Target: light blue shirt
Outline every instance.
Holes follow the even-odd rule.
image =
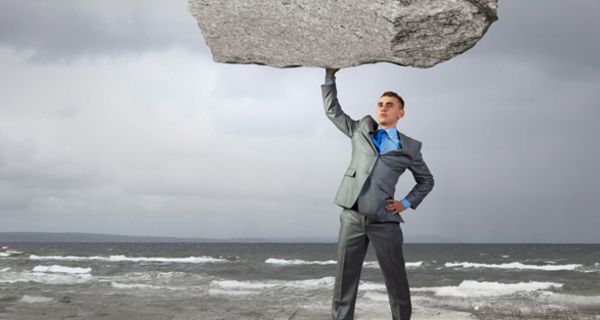
[[[400,142],[399,135],[396,128],[388,128],[383,130],[385,130],[387,134],[382,137],[382,141],[379,147],[381,151],[380,154],[401,149],[402,147]],[[379,124],[376,130],[383,129]]]
[[[391,151],[400,150],[402,147],[397,130],[396,128],[383,129],[388,133],[382,137],[382,142],[380,146],[381,154]],[[335,76],[331,77],[326,77],[324,84],[328,85],[335,84]],[[405,209],[410,207],[410,202],[405,198],[400,201],[403,205]],[[377,130],[382,128],[378,124]],[[373,139],[373,136],[370,137]]]

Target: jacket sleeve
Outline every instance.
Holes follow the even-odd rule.
[[[423,159],[421,151],[422,144],[423,143],[419,142],[418,152],[416,157],[407,168],[411,171],[416,182],[416,184],[407,195],[405,198],[410,202],[410,208],[416,209],[417,207],[429,192],[433,189],[434,183],[433,176],[430,171]]]
[[[323,84],[321,85],[323,101],[325,112],[327,116],[336,126],[339,129],[350,138],[352,137],[355,131],[358,126],[359,120],[354,120],[343,111],[339,103],[337,96],[337,92],[336,83],[330,84]]]

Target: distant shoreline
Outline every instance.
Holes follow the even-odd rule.
[[[62,243],[66,242],[89,243],[99,243],[103,242],[118,243],[304,243],[327,244],[336,243],[337,238],[227,238],[205,238],[183,237],[143,236],[90,233],[64,232],[0,232],[0,243],[47,243],[51,242]],[[420,239],[416,241],[407,241],[406,244],[458,244],[462,245],[475,244],[485,244],[489,245],[498,244],[504,245],[509,244],[519,245],[530,244],[580,245],[591,245],[599,243],[555,243],[545,242],[533,243],[517,242],[513,243],[507,242],[465,242],[447,241]]]

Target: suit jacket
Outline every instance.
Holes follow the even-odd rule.
[[[422,144],[423,143],[398,131],[402,149],[379,154],[368,132],[376,132],[378,123],[368,114],[359,120],[353,119],[343,111],[337,98],[337,92],[336,83],[321,85],[323,101],[326,115],[333,122],[335,126],[351,139],[352,147],[352,155],[350,163],[345,172],[335,198],[335,203],[344,208],[355,208],[360,213],[379,221],[403,221],[399,214],[389,213],[384,207],[386,198],[393,198],[399,176],[408,168],[412,172],[416,185],[407,193],[406,198],[411,204],[411,208],[416,209],[425,197],[432,189],[434,185],[434,178],[423,159],[421,151]]]

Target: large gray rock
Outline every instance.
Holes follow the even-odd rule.
[[[278,67],[312,66],[341,68],[384,61],[406,66],[426,68],[451,58],[471,48],[485,34],[491,23],[497,20],[497,0],[189,0],[189,10],[196,19],[206,42],[211,50],[214,62],[263,64]]]

